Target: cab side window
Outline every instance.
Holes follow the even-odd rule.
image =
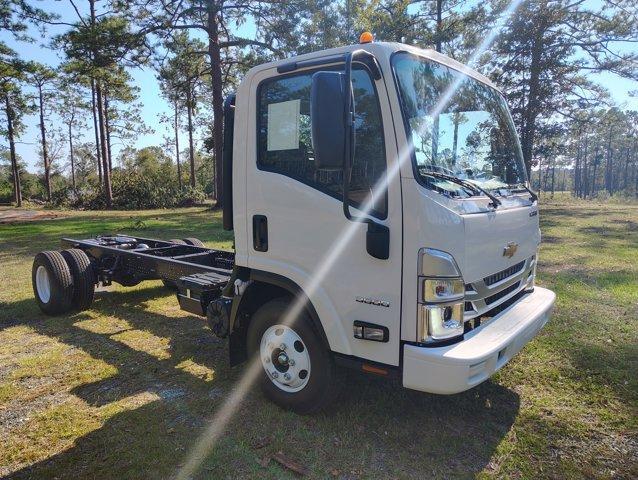
[[[343,196],[342,187],[342,172],[316,170],[311,140],[310,117],[310,95],[312,71],[268,80],[260,84],[258,91],[258,150],[257,165],[259,169],[284,175],[301,182],[340,200]],[[381,114],[377,94],[369,73],[362,67],[354,69],[352,79],[355,101],[355,120],[356,142],[349,196],[350,203],[354,208],[363,205],[374,195],[370,214],[382,219],[387,217],[387,195],[385,181],[386,163]]]

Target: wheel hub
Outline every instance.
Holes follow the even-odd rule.
[[[40,265],[36,271],[36,287],[38,295],[41,301],[45,304],[49,302],[51,295],[51,289],[49,276],[48,272],[44,266]]]
[[[282,366],[288,366],[288,356],[283,352],[281,352],[277,357],[277,359],[278,363]]]
[[[274,325],[267,329],[263,334],[260,346],[260,355],[263,367],[271,381],[280,389],[287,392],[297,392],[304,388],[308,382],[310,371],[310,358],[306,347],[302,339],[292,328],[282,325]]]

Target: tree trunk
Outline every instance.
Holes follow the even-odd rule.
[[[443,0],[436,0],[436,32],[435,47],[437,52],[442,52],[442,10]]]
[[[106,141],[106,131],[104,119],[104,109],[102,92],[100,82],[96,80],[96,95],[98,114],[98,121],[100,136],[103,175],[104,183],[106,204],[109,209],[112,207],[112,195],[110,169],[108,163],[108,155]]]
[[[632,151],[632,155],[634,168],[633,169],[635,188],[634,192],[636,197],[638,197],[638,139],[636,139],[633,144]]]
[[[432,149],[431,147],[432,163],[437,164],[438,155],[439,139],[440,117],[438,113],[433,119],[432,134]]]
[[[190,185],[194,188],[196,184],[195,173],[194,145],[193,138],[192,110],[193,112],[192,95],[191,86],[189,85],[187,89],[187,108],[188,126],[189,148],[190,176]]]
[[[589,139],[587,135],[585,135],[585,141],[584,150],[582,155],[581,166],[581,171],[579,185],[579,191],[578,198],[584,198],[587,193],[586,187],[587,187],[588,176],[587,178],[588,172],[587,170],[588,166],[587,160],[588,152],[588,143]]]
[[[576,156],[574,170],[573,196],[578,197],[578,192],[580,184],[581,168],[581,131],[579,130],[577,137],[577,143]]]
[[[103,181],[102,176],[101,153],[101,149],[99,137],[98,121],[97,116],[97,109],[95,89],[95,80],[91,79],[92,105],[92,111],[94,128],[96,147],[96,155],[98,171],[99,180],[99,184],[102,185]]]
[[[104,110],[104,99],[101,86],[100,81],[96,79],[91,79],[94,86],[95,96],[95,101],[97,105],[97,129],[99,132],[99,141],[100,147],[99,152],[102,162],[102,175],[104,182],[106,205],[109,210],[112,206],[112,195],[110,171],[108,163],[108,155],[106,141],[106,132]],[[96,22],[95,0],[89,0],[91,25],[94,26]],[[93,60],[95,60],[96,52],[92,51]]]
[[[223,132],[223,90],[221,56],[220,48],[218,43],[219,39],[217,19],[216,17],[217,13],[212,2],[208,2],[207,11],[208,51],[210,59],[211,69],[211,77],[213,112],[214,119],[213,126],[213,130],[215,177],[215,187],[216,207],[219,208],[223,207],[224,197],[222,178],[223,173],[222,168]],[[233,201],[229,197],[228,201]]]
[[[40,127],[42,151],[44,169],[45,185],[47,196],[47,202],[51,203],[51,195],[50,166],[48,156],[46,137],[46,129],[44,121],[44,109],[43,86],[40,82],[37,86],[39,99],[39,109]]]
[[[10,150],[10,156],[13,180],[14,194],[14,199],[17,207],[22,207],[22,196],[19,169],[17,162],[17,157],[15,149],[15,135],[13,123],[13,109],[10,103],[8,94],[5,94],[5,111],[7,119],[7,132]]]
[[[180,160],[179,147],[178,112],[178,103],[176,100],[174,103],[174,122],[175,140],[176,156],[177,172],[179,189],[182,190],[182,180]]]
[[[456,167],[457,160],[458,138],[458,134],[460,119],[460,113],[455,113],[453,116],[454,125],[453,140],[452,164]]]
[[[599,148],[597,144],[594,154],[593,163],[592,175],[591,180],[591,197],[594,197],[596,194],[596,174],[597,166],[599,162],[598,154]]]
[[[72,134],[72,130],[73,116],[72,117],[68,124],[69,145],[70,153],[71,174],[72,178],[72,188],[75,194],[77,193],[75,173],[74,158],[74,150]]]
[[[530,74],[528,100],[523,113],[523,125],[521,131],[521,146],[525,164],[528,174],[531,170],[536,124],[536,120],[538,113],[538,94],[540,87],[541,63],[543,47],[543,41],[544,23],[536,31],[533,41],[530,68]]]
[[[630,156],[630,148],[628,147],[626,148],[625,165],[623,179],[623,190],[627,191],[628,185],[629,170]]]
[[[612,153],[611,142],[613,130],[610,126],[607,147],[606,157],[605,176],[605,187],[610,195],[613,193],[613,187],[612,183],[613,179],[612,164]]]
[[[551,164],[547,161],[547,165],[544,177],[544,190],[547,191],[548,189],[548,185],[550,169],[551,169]],[[548,159],[546,157],[546,160],[548,160]]]
[[[109,109],[109,104],[108,97],[105,93],[104,98],[104,112],[105,124],[107,151],[108,161],[109,173],[112,173],[112,158],[111,139],[110,134],[111,128],[110,130]]]

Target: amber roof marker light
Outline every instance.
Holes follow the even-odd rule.
[[[371,43],[374,41],[374,37],[372,33],[367,31],[365,31],[360,35],[359,42],[360,43],[362,44]]]

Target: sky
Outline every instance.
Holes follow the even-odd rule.
[[[173,132],[169,126],[159,122],[161,114],[171,114],[172,110],[168,104],[161,96],[155,70],[149,67],[130,70],[134,82],[140,89],[141,116],[154,131],[150,133],[139,136],[133,146],[137,148],[163,144],[166,134],[172,138]],[[0,32],[0,40],[5,42],[25,60],[33,60],[53,66],[58,65],[62,60],[62,53],[47,48],[47,44],[52,37],[65,31],[68,27],[64,26],[48,26],[46,38],[42,38],[36,28],[30,27],[29,32],[36,41],[32,43],[18,42],[5,32]],[[41,170],[39,154],[39,121],[36,114],[25,119],[26,129],[16,147],[18,153],[26,163],[28,170],[35,172]],[[638,110],[638,97],[630,97],[629,92],[638,90],[638,83],[609,73],[592,76],[595,81],[599,82],[609,89],[614,100],[627,108]],[[45,0],[36,3],[40,7],[47,11],[58,13],[64,21],[75,21],[77,16],[68,0]],[[250,39],[254,34],[254,24],[248,22],[236,30],[239,35]],[[92,141],[94,137],[92,128],[88,128],[82,141]],[[180,133],[180,146],[187,145],[186,131]],[[113,146],[115,159],[122,146],[117,144]],[[51,121],[56,128],[59,124],[56,118],[52,116]],[[75,2],[81,7],[86,8],[86,2]],[[87,117],[87,125],[92,126],[92,120]],[[636,48],[627,46],[622,48]],[[590,0],[593,4],[596,0]]]

